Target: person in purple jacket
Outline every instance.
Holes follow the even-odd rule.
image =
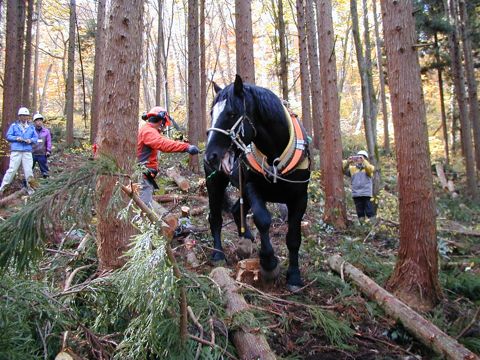
[[[2,194],[6,186],[12,182],[19,167],[22,165],[29,194],[34,191],[29,187],[29,182],[33,176],[32,163],[33,165],[32,150],[32,144],[36,144],[38,139],[35,129],[33,125],[29,124],[30,112],[26,107],[21,107],[18,111],[18,120],[13,123],[9,128],[6,135],[6,138],[10,144],[11,151],[10,158],[9,167],[4,176],[0,188],[0,195]]]
[[[33,116],[33,120],[36,133],[38,138],[37,142],[33,144],[32,149],[33,159],[33,163],[32,170],[38,162],[40,169],[43,178],[49,177],[48,158],[51,153],[52,144],[51,143],[51,135],[50,130],[44,127],[43,123],[44,117],[39,112]]]

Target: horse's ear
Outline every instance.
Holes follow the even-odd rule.
[[[237,74],[235,79],[234,86],[234,94],[239,97],[242,97],[244,92],[243,89],[243,81],[241,77]]]
[[[213,86],[215,93],[216,94],[217,94],[222,90],[224,90],[217,84],[215,83],[217,82],[212,81]]]

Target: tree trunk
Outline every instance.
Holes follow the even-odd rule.
[[[25,1],[9,0],[7,2],[6,44],[5,66],[3,84],[3,98],[2,127],[3,137],[4,139],[10,124],[16,119],[18,109],[21,105],[20,98],[22,82],[22,67],[17,64],[23,64],[24,29],[25,17]],[[1,156],[1,173],[4,174],[8,167],[9,161],[9,157]]]
[[[67,78],[66,85],[66,102],[65,106],[66,120],[66,142],[67,146],[73,145],[74,137],[73,139],[74,117],[74,91],[75,73],[74,69],[75,61],[75,46],[76,42],[75,35],[76,0],[70,0],[70,10],[69,29],[68,52]]]
[[[396,1],[381,0],[385,44],[387,56],[389,83],[391,95],[392,114],[395,131],[395,144],[396,150],[399,197],[400,243],[396,266],[393,274],[388,282],[388,289],[413,308],[425,311],[431,310],[438,302],[442,295],[438,277],[438,268],[435,214],[435,199],[429,154],[425,107],[423,97],[419,63],[415,47],[416,37],[412,0]]]
[[[49,79],[53,65],[54,64],[50,63],[46,71],[44,82],[43,89],[40,99],[39,104],[39,111],[42,115],[43,113],[43,111],[45,102],[46,94],[49,82]]]
[[[246,330],[243,326],[233,332],[232,339],[238,353],[240,359],[245,360],[257,359],[268,360],[275,360],[276,358],[263,334],[257,332],[252,329],[248,329],[248,323],[245,324]],[[248,320],[254,320],[253,315],[247,311],[250,309],[248,304],[240,293],[234,281],[230,276],[227,269],[222,267],[218,267],[211,271],[210,276],[221,289],[225,297],[227,315],[233,318],[239,314],[246,316],[250,315]]]
[[[368,87],[369,100],[370,104],[370,115],[373,139],[375,147],[375,153],[369,154],[375,157],[376,162],[378,163],[377,148],[377,122],[376,120],[378,111],[377,107],[377,103],[374,86],[373,85],[373,72],[371,50],[370,30],[368,18],[368,9],[367,0],[362,0],[363,19],[364,31],[365,57],[365,68]]]
[[[356,52],[357,61],[360,75],[363,112],[363,120],[366,140],[368,152],[374,165],[376,165],[375,160],[375,142],[371,119],[371,110],[370,93],[368,84],[367,73],[361,40],[360,37],[357,6],[357,0],[350,0],[350,5],[352,21],[352,30]]]
[[[381,40],[379,30],[379,26],[378,22],[377,13],[376,0],[372,0],[374,24],[375,32],[375,39],[377,60],[377,64],[379,75],[380,94],[381,98],[382,112],[384,131],[384,149],[385,153],[389,154],[390,152],[389,128],[388,115],[386,94],[385,87],[385,80],[383,66],[383,60],[381,46]]]
[[[450,164],[448,137],[447,121],[446,116],[444,96],[443,83],[443,79],[442,70],[440,66],[440,57],[438,39],[436,31],[434,35],[435,47],[435,56],[437,64],[437,71],[439,91],[441,113],[442,129],[444,141],[444,148],[446,160],[446,164]]]
[[[236,46],[236,68],[237,74],[239,74],[245,83],[255,84],[255,69],[253,49],[253,36],[252,27],[251,4],[251,0],[235,0],[235,24]]]
[[[158,0],[157,3],[158,7],[157,28],[158,37],[157,40],[155,71],[156,77],[156,86],[155,105],[161,106],[165,106],[165,97],[163,96],[165,87],[164,68],[166,65],[164,61],[164,39],[163,24],[164,20],[163,11],[164,0]]]
[[[458,26],[456,4],[454,0],[449,1],[448,17],[453,26],[453,28],[448,37],[449,41],[450,54],[452,61],[452,65],[453,81],[455,89],[455,93],[459,109],[459,114],[461,130],[460,134],[461,136],[462,149],[466,167],[467,191],[471,197],[477,198],[477,187],[476,182],[474,157],[472,145],[471,128],[467,111],[467,106],[464,81],[465,82],[463,67],[461,61],[461,57],[459,45]]]
[[[100,153],[115,159],[124,173],[131,173],[133,166],[136,161],[136,135],[138,131],[139,94],[140,82],[140,71],[142,55],[142,31],[144,4],[144,0],[112,0],[108,26],[105,39],[104,62],[100,75],[102,77],[99,106],[99,126],[97,138]],[[130,224],[117,217],[118,208],[111,209],[110,200],[116,186],[117,179],[108,177],[99,180],[97,184],[97,192],[99,199],[96,207],[98,219],[97,231],[98,255],[101,269],[105,270],[117,268],[123,265],[125,260],[122,256],[127,247],[134,230]]]
[[[341,102],[344,85],[346,79],[347,69],[346,67],[350,57],[350,55],[347,55],[348,50],[349,40],[351,29],[351,25],[348,25],[346,30],[344,39],[342,41],[342,63],[338,78],[339,78],[338,83],[339,102]],[[348,22],[350,22],[350,15],[348,18]]]
[[[386,291],[358,269],[350,264],[345,262],[339,255],[333,255],[328,260],[329,265],[333,270],[346,275],[371,299],[377,302],[385,311],[389,315],[395,319],[400,321],[404,327],[427,346],[432,348],[439,354],[445,356],[449,359],[462,360],[474,360],[479,358],[460,344],[454,339],[446,334],[430,322]]]
[[[188,3],[188,132],[190,143],[197,145],[199,137],[199,114],[201,114],[200,90],[199,43],[199,0],[189,0]],[[189,165],[192,171],[199,173],[199,159],[198,155],[189,156]]]
[[[105,27],[106,5],[106,0],[98,0],[97,9],[97,22],[95,38],[94,74],[93,79],[92,101],[91,108],[90,143],[95,144],[98,130],[99,118],[99,111],[100,89],[102,89],[101,81],[102,77],[100,75],[103,71],[102,67],[104,57],[103,50],[105,47]]]
[[[24,62],[23,76],[22,99],[22,105],[30,109],[31,99],[31,93],[30,95],[31,88],[32,46],[32,34],[33,20],[34,0],[26,0],[28,5],[27,8],[27,13],[26,30],[25,39]]]
[[[200,105],[201,123],[199,127],[198,137],[198,141],[204,142],[206,140],[207,118],[207,106],[206,102],[207,98],[207,84],[206,63],[207,59],[206,56],[205,33],[206,20],[205,7],[205,0],[200,0],[200,24],[199,22],[200,30],[200,96]]]
[[[477,90],[477,82],[476,82],[472,47],[471,40],[471,27],[469,23],[469,18],[467,12],[465,0],[459,0],[459,4],[461,25],[460,28],[462,37],[464,58],[467,83],[468,88],[469,118],[473,131],[475,147],[475,155],[477,171],[480,171],[480,115]]]
[[[305,10],[303,0],[296,0],[296,5],[297,21],[299,52],[300,74],[301,97],[302,113],[302,120],[306,131],[309,136],[313,136],[313,128],[311,116],[310,89],[309,77],[308,56],[307,41],[305,21]]]
[[[315,12],[313,2],[315,0],[305,0],[305,20],[307,35],[308,55],[310,75],[310,91],[312,111],[313,139],[313,147],[320,150],[321,157],[323,154],[322,143],[321,143],[323,123],[322,102],[318,100],[322,98],[322,90],[319,79],[320,79],[320,73],[318,52],[317,25],[315,18]],[[320,159],[320,164],[322,164],[324,160]]]
[[[324,152],[322,160],[323,180],[325,188],[325,200],[324,221],[333,225],[339,229],[345,228],[347,219],[345,201],[345,195],[343,183],[342,160],[342,145],[340,127],[339,101],[337,89],[337,75],[333,24],[331,0],[317,0],[317,12],[319,28],[319,46],[321,47],[320,58],[321,79],[323,108],[323,116],[324,122],[323,127],[322,140]]]
[[[34,74],[33,78],[32,99],[32,111],[38,111],[38,89],[39,67],[39,55],[40,33],[41,11],[42,0],[37,0],[36,7],[36,23],[35,40],[34,63]]]
[[[283,99],[288,101],[289,97],[288,74],[288,58],[286,46],[286,28],[284,15],[283,0],[278,0],[278,29],[279,41],[280,63],[280,74],[282,94]]]

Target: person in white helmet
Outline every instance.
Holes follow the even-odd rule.
[[[371,221],[375,221],[375,210],[370,198],[373,196],[373,177],[375,168],[368,160],[368,151],[362,150],[355,155],[350,157],[346,160],[343,161],[343,170],[346,176],[351,177],[352,185],[352,195],[355,205],[358,218],[361,224],[364,221],[366,216]]]
[[[11,152],[10,157],[9,167],[3,177],[0,187],[0,194],[2,194],[6,186],[12,182],[19,167],[22,165],[29,194],[33,191],[29,186],[29,180],[34,177],[32,168],[33,164],[32,149],[32,144],[35,144],[38,140],[37,134],[33,125],[29,124],[30,112],[26,107],[20,107],[18,111],[18,118],[9,128],[6,135],[6,138],[10,145]]]
[[[44,126],[43,122],[44,118],[42,114],[38,113],[33,116],[33,121],[38,140],[32,147],[33,163],[33,169],[38,162],[43,179],[49,177],[48,157],[50,156],[52,147],[51,136],[50,130]]]

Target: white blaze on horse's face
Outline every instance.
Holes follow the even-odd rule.
[[[225,98],[225,100],[218,102],[214,105],[212,113],[212,122],[211,126],[212,128],[216,127],[216,123],[221,114],[225,108],[227,100]],[[211,138],[213,132],[210,132],[208,136],[208,138],[207,142],[209,142]]]

